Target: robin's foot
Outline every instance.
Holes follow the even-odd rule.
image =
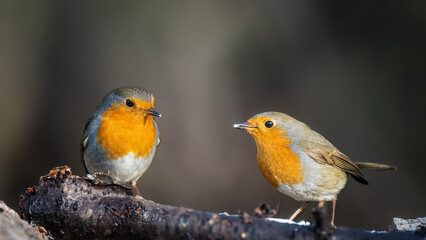
[[[291,221],[293,221],[296,216],[310,203],[308,202],[302,202],[304,203],[300,206],[302,207],[299,207],[289,219]]]
[[[131,182],[131,185],[133,189],[134,189],[137,196],[141,196],[142,197],[137,187],[135,182]]]

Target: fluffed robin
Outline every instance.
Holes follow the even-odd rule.
[[[137,87],[120,87],[107,94],[88,121],[85,128],[82,144],[82,159],[87,172],[91,174],[98,172],[108,173],[111,177],[119,183],[124,185],[130,183],[139,197],[140,193],[136,185],[137,180],[144,174],[150,165],[156,151],[157,146],[160,142],[160,136],[157,125],[153,117],[162,117],[159,113],[154,110],[154,97],[152,93],[145,89]]]
[[[255,140],[257,148],[257,163],[265,179],[277,190],[304,204],[288,219],[292,220],[312,201],[319,201],[319,207],[323,206],[325,201],[332,201],[332,212],[331,225],[334,225],[334,219],[337,196],[344,187],[347,181],[347,174],[351,175],[355,180],[363,184],[369,184],[359,169],[364,168],[372,170],[395,170],[395,167],[383,164],[360,162],[353,162],[321,135],[305,124],[285,114],[277,112],[266,112],[255,115],[246,122],[234,124],[234,128],[246,130]]]

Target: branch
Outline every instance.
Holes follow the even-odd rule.
[[[244,213],[239,216],[233,216],[199,211],[187,208],[163,205],[138,197],[134,197],[131,190],[116,184],[106,175],[100,174],[91,179],[72,175],[70,168],[65,166],[53,169],[49,174],[40,178],[39,184],[21,195],[20,204],[23,218],[39,226],[43,226],[53,238],[58,239],[177,239],[293,239],[325,239],[331,236],[335,239],[424,239],[425,231],[409,232],[376,233],[358,229],[353,229],[342,227],[334,229],[325,224],[325,218],[324,209],[315,209],[315,216],[318,222],[317,226],[303,226],[295,224],[281,223],[254,217]]]
[[[19,218],[18,214],[7,206],[3,201],[0,201],[0,239],[18,239],[22,240],[39,239],[47,240],[48,239],[46,235],[42,234],[43,228],[37,229],[33,228],[31,225]]]

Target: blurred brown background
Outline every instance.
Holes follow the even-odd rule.
[[[341,194],[337,207],[337,225],[384,230],[394,216],[412,218],[426,215],[424,136],[426,132],[425,82],[426,5],[424,1],[374,2],[260,1],[256,2],[210,1],[97,2],[75,1],[1,1],[0,6],[0,109],[1,113],[0,136],[0,198],[17,210],[19,194],[38,182],[38,178],[56,166],[70,164],[75,174],[84,174],[80,159],[79,145],[86,120],[107,92],[121,85],[136,85],[150,89],[156,96],[156,109],[164,115],[157,121],[162,135],[162,143],[149,170],[137,183],[144,197],[161,203],[189,207],[202,210],[234,213],[239,209],[250,212],[262,201],[275,205],[280,202],[279,217],[288,217],[300,204],[268,186],[257,167],[255,143],[248,134],[232,129],[232,123],[243,121],[260,112],[273,110],[287,113],[308,124],[327,138],[355,161],[372,161],[397,165],[400,169],[395,172],[365,172],[370,186],[360,185],[351,179]],[[308,209],[297,220],[313,220]]]

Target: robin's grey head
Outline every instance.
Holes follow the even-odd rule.
[[[154,98],[152,93],[148,90],[143,88],[131,86],[123,86],[125,87],[120,87],[113,90],[110,94],[111,94],[124,98],[133,98],[148,102],[154,102]]]
[[[99,113],[104,111],[112,107],[124,107],[130,111],[141,111],[153,116],[161,117],[161,114],[160,114],[154,110],[154,97],[152,93],[148,90],[143,88],[132,86],[123,86],[125,87],[120,87],[113,90],[105,96],[98,108],[97,112]]]

